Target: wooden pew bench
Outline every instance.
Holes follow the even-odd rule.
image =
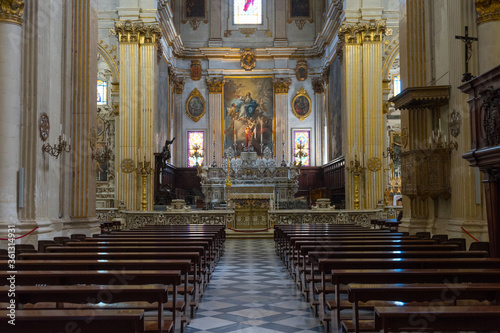
[[[405,306],[401,307],[375,307],[375,319],[377,330],[380,329],[383,333],[405,331],[409,332],[438,331],[498,331],[500,326],[500,306],[458,306],[440,307],[436,312],[436,307],[432,306]]]
[[[340,293],[340,286],[354,283],[365,284],[371,283],[375,284],[388,283],[386,284],[397,283],[444,283],[451,280],[454,283],[464,283],[468,282],[479,283],[500,283],[500,269],[464,268],[449,269],[332,269],[332,282],[335,292],[335,302],[331,307],[335,309],[332,313],[332,323],[334,331],[340,329],[340,315],[341,307],[336,305],[341,304]]]
[[[359,309],[364,308],[372,309],[379,304],[389,303],[383,301],[398,302],[439,302],[456,305],[458,300],[470,300],[496,302],[498,305],[500,301],[500,284],[482,283],[462,283],[464,284],[449,282],[451,283],[427,284],[348,284],[348,301],[352,306],[352,320],[342,320],[342,331],[347,332],[373,331],[376,330],[374,320],[360,320]]]
[[[8,311],[4,310],[0,310],[0,331],[7,333],[24,333],[33,332],[42,333],[65,332],[93,333],[102,332],[139,333],[145,332],[144,310],[99,310],[95,309],[83,310],[56,309],[54,310],[16,310],[16,317],[15,326],[8,324]]]
[[[16,272],[16,286],[31,285],[77,285],[81,284],[90,285],[94,284],[99,285],[136,285],[159,284],[165,285],[173,287],[172,298],[172,304],[176,304],[177,287],[182,283],[181,270],[179,270],[115,270],[76,271],[72,270],[48,271],[21,271]],[[4,281],[11,275],[6,271],[0,271],[0,280]],[[173,325],[175,328],[176,312],[175,306],[172,309],[172,317]]]
[[[17,286],[15,291],[16,295],[16,305],[19,309],[22,305],[39,303],[44,302],[82,304],[90,304],[105,303],[107,304],[138,301],[152,303],[157,303],[158,315],[154,323],[158,323],[154,330],[159,329],[165,332],[169,332],[173,331],[173,321],[164,319],[163,313],[164,305],[168,299],[168,287],[164,285],[125,285],[121,286],[115,285],[87,285],[85,286]],[[9,287],[5,286],[0,286],[0,302],[9,302],[8,293]],[[85,311],[89,310],[78,306],[77,310]],[[154,325],[149,324],[145,326],[150,327]]]

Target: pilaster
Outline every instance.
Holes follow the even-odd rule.
[[[221,16],[222,10],[221,0],[211,0],[210,3],[210,23],[209,21],[210,30],[209,47],[222,47],[222,31],[221,24],[222,20]]]
[[[315,104],[314,116],[315,122],[315,135],[314,139],[315,155],[315,164],[313,165],[320,166],[327,162],[323,160],[323,152],[326,147],[323,147],[324,137],[324,129],[325,123],[324,110],[326,110],[325,99],[325,91],[324,82],[322,77],[312,77],[312,84],[314,92]]]
[[[274,37],[274,47],[288,47],[287,33],[286,10],[286,0],[275,0],[274,3],[275,19],[274,17],[275,22]]]
[[[207,150],[210,154],[205,159],[208,165],[209,164],[213,163],[213,150],[215,147],[215,162],[220,166],[222,165],[223,149],[217,144],[223,142],[222,134],[223,136],[222,123],[223,123],[221,110],[222,108],[222,95],[224,84],[224,79],[214,77],[206,79],[209,95],[208,105],[209,115],[209,124],[210,132],[208,136],[209,140],[206,144]],[[214,148],[213,142],[217,143],[216,144]]]
[[[179,166],[187,166],[187,157],[185,160],[183,157],[183,153],[186,149],[187,145],[187,139],[184,135],[183,130],[183,115],[184,111],[182,98],[183,90],[184,92],[185,79],[175,74],[172,74],[171,78],[173,94],[172,103],[173,108],[172,113],[172,122],[174,135],[177,139],[173,142],[173,159],[172,164]]]
[[[278,78],[273,80],[275,107],[275,139],[274,137],[275,147],[274,155],[278,165],[283,161],[283,152],[285,155],[285,161],[290,164],[291,156],[289,153],[290,146],[288,128],[288,94],[291,83],[291,79],[287,78]]]

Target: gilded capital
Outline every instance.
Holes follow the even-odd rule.
[[[291,79],[289,78],[276,78],[278,79],[273,79],[274,93],[277,94],[288,94],[289,88],[291,84]]]
[[[321,94],[325,92],[324,82],[322,77],[313,77],[312,80],[312,86],[315,94]]]
[[[118,36],[119,43],[126,43],[155,44],[161,37],[161,30],[158,24],[154,24],[146,25],[142,22],[133,22],[129,20],[116,22],[114,28],[110,29],[110,35]]]
[[[475,0],[476,11],[478,15],[477,19],[477,23],[479,24],[491,21],[500,21],[500,3],[495,0]]]
[[[215,77],[209,78],[207,76],[206,81],[209,93],[210,94],[222,94],[223,86],[224,88],[225,81],[224,79]]]
[[[20,25],[24,22],[22,17],[24,9],[24,0],[0,0],[0,21],[12,22]]]
[[[173,89],[174,93],[177,94],[182,94],[184,89],[185,81],[185,79],[176,75],[173,75],[172,77]]]
[[[385,20],[377,21],[371,20],[367,22],[360,22],[356,25],[344,24],[339,30],[339,39],[341,39],[347,44],[361,44],[364,42],[381,42],[384,34],[386,30],[386,24]]]

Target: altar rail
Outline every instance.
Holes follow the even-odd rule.
[[[343,224],[352,223],[370,228],[371,223],[371,219],[392,218],[396,218],[398,211],[401,207],[386,207],[386,209],[362,210],[297,210],[269,210],[269,228],[275,225],[292,224]],[[197,224],[224,225],[229,228],[234,226],[234,210],[194,210],[190,211],[171,212],[161,211],[150,212],[134,211],[122,211],[127,228],[135,228],[147,225],[176,225]]]

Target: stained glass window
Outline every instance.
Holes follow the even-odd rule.
[[[204,160],[204,131],[188,131],[187,135],[188,139],[188,166],[191,167],[202,164]]]
[[[233,0],[234,12],[234,24],[262,24],[262,0]]]
[[[310,131],[300,130],[294,132],[294,161],[298,164],[302,166],[310,166]]]
[[[394,76],[393,77],[394,95],[398,95],[401,91],[401,86],[400,75],[396,75]]]
[[[107,105],[107,82],[102,80],[97,80],[97,105]]]

